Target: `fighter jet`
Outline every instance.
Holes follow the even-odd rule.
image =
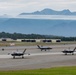
[[[24,57],[24,56],[26,49],[21,53],[22,52],[14,52],[10,55],[14,56],[12,57],[15,58],[15,56],[22,56],[23,59]]]
[[[71,53],[73,56],[76,48],[76,47],[72,50],[65,50],[61,52],[65,53],[66,56],[68,54],[66,53]]]
[[[40,50],[41,48],[41,51],[46,50],[44,51],[52,49],[51,47],[42,47],[38,45],[37,45]]]

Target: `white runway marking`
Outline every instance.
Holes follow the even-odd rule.
[[[0,55],[0,58],[11,58],[13,56],[9,55]]]
[[[23,55],[26,57],[27,56],[31,56],[44,55],[56,55],[65,54],[61,52],[52,52],[50,53],[35,53],[27,54]],[[12,56],[10,55],[0,55],[0,58],[12,58]],[[76,54],[76,52],[73,53]]]
[[[60,54],[64,54],[61,52],[57,52],[51,53],[53,52],[49,53],[34,53],[30,54],[31,56],[42,55],[53,55]]]
[[[32,53],[23,55],[26,57],[27,56],[32,56],[45,55],[59,55],[64,53],[60,52],[52,52],[50,53]],[[12,56],[10,55],[0,55],[0,58],[12,58]],[[76,54],[76,52],[73,53]]]

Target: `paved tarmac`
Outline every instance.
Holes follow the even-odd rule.
[[[76,53],[75,51],[74,55],[68,54],[69,55],[65,55],[60,51],[63,51],[65,49],[73,50],[76,46],[76,44],[68,44],[64,45],[51,45],[49,46],[53,48],[53,49],[49,51],[41,51],[41,50],[36,47],[38,46],[12,46],[4,47],[0,47],[0,70],[20,70],[31,69],[35,69],[48,68],[62,66],[76,66]],[[27,50],[25,56],[24,54],[24,59],[20,58],[22,57],[16,57],[14,60],[13,57],[11,55],[12,52],[17,52],[15,51],[20,52],[21,52],[26,48]],[[27,54],[31,53],[30,54],[30,55]],[[3,49],[5,50],[2,50]]]

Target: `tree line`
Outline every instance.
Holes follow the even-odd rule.
[[[0,38],[10,38],[15,40],[18,39],[61,39],[63,41],[76,41],[76,37],[68,37],[58,36],[50,35],[46,35],[34,34],[28,34],[16,33],[12,33],[0,32]]]

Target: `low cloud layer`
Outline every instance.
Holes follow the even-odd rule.
[[[76,0],[0,0],[0,15],[5,14],[12,15],[16,15],[23,12],[32,12],[37,10],[41,10],[45,8],[51,8],[49,9],[59,10],[68,9],[72,11],[76,11],[76,7],[75,9],[76,5]]]

